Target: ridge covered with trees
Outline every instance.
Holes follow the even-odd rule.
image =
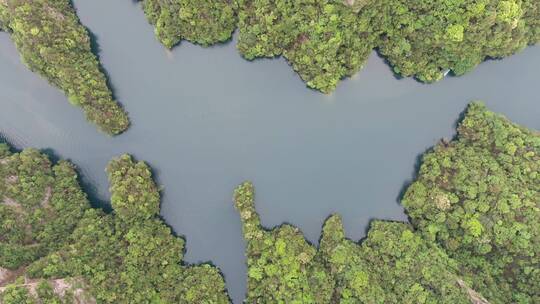
[[[472,104],[458,130],[458,138],[450,143],[442,143],[425,156],[417,179],[408,189],[402,201],[412,223],[427,240],[436,242],[446,250],[449,255],[461,263],[461,271],[464,276],[474,279],[474,287],[495,303],[540,303],[540,134],[513,124],[499,115],[488,111],[481,104]]]
[[[333,91],[341,79],[351,76],[360,70],[373,49],[377,49],[388,61],[396,74],[407,77],[412,76],[423,82],[440,81],[449,71],[458,76],[466,73],[487,58],[501,58],[512,54],[540,41],[540,3],[535,0],[384,0],[380,1],[368,0],[217,0],[192,1],[184,0],[143,0],[143,6],[150,23],[154,25],[157,37],[166,47],[171,48],[181,40],[185,39],[205,46],[230,39],[236,25],[239,31],[238,50],[248,60],[263,57],[284,56],[309,87],[327,93]]]
[[[160,42],[164,44],[167,48],[171,48],[184,39],[206,46],[229,40],[236,26],[235,7],[233,1],[227,0],[183,0],[167,1],[143,0],[142,3],[145,13],[149,21],[155,28],[156,35]]]
[[[185,265],[182,261],[185,241],[173,235],[171,230],[159,217],[160,195],[149,168],[144,162],[135,162],[128,154],[112,160],[107,167],[112,193],[111,204],[114,210],[111,214],[92,208],[79,186],[73,165],[63,161],[53,165],[45,155],[31,148],[18,153],[11,153],[3,143],[0,147],[0,258],[0,303],[22,303],[110,303],[229,303],[223,278],[218,269],[208,264],[196,265]]]
[[[499,304],[508,303],[531,304],[540,302],[540,229],[540,134],[513,124],[503,117],[487,110],[483,104],[473,102],[468,108],[454,140],[441,142],[424,156],[418,175],[401,200],[412,222],[407,223],[376,220],[371,223],[367,237],[359,243],[346,238],[340,215],[332,215],[325,221],[319,246],[310,245],[298,228],[285,224],[271,230],[265,229],[256,210],[253,185],[247,181],[235,190],[233,202],[239,213],[246,245],[248,281],[245,303],[452,303]],[[230,303],[223,278],[218,269],[208,264],[188,265],[183,264],[184,240],[173,235],[171,230],[159,217],[159,191],[148,165],[124,155],[112,160],[107,168],[110,184],[112,213],[91,207],[78,183],[75,168],[65,160],[54,164],[43,154],[31,148],[15,154],[5,145],[0,145],[0,303]]]
[[[8,32],[21,55],[22,61],[34,72],[38,73],[64,92],[72,104],[82,108],[88,120],[95,124],[104,132],[110,135],[118,134],[128,129],[129,123],[127,115],[117,102],[113,100],[112,94],[95,54],[92,53],[90,37],[85,27],[80,22],[69,0],[0,0],[0,29]]]

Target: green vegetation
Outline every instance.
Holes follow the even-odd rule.
[[[70,164],[63,161],[53,166],[46,156],[33,149],[29,149],[20,153],[12,154],[8,152],[6,147],[2,145],[0,172],[0,198],[2,202],[0,206],[0,267],[16,269],[29,263],[61,247],[75,228],[89,205],[85,195],[80,189],[74,167]]]
[[[86,29],[81,25],[75,12],[69,0],[1,0],[0,5],[0,27],[9,32],[11,37],[20,53],[23,61],[31,70],[38,73],[44,77],[52,84],[61,89],[68,97],[71,103],[82,108],[88,120],[94,123],[103,131],[111,135],[120,133],[127,129],[129,123],[127,115],[118,104],[114,101],[105,76],[96,57],[92,52],[90,38]]]
[[[206,46],[220,42],[224,42],[230,38],[236,26],[235,8],[234,1],[228,0],[142,0],[145,13],[149,21],[155,28],[156,35],[160,42],[164,44],[167,48],[171,48],[183,39]]]
[[[334,296],[342,303],[470,303],[469,290],[464,282],[460,280],[456,262],[452,260],[440,249],[432,243],[427,242],[413,232],[412,227],[403,223],[376,221],[372,222],[368,235],[361,245],[345,239],[343,227],[339,216],[334,215],[326,221],[323,231],[320,248],[328,268],[336,283]]]
[[[208,264],[189,266],[182,263],[184,240],[173,235],[170,229],[159,217],[159,191],[152,178],[151,170],[144,162],[134,162],[130,156],[125,155],[111,161],[107,169],[111,185],[113,214],[106,214],[100,210],[91,208],[77,181],[77,175],[72,165],[63,161],[53,166],[46,156],[33,149],[26,150],[20,153],[11,153],[6,145],[0,145],[0,224],[0,290],[2,303],[34,303],[38,299],[44,303],[61,303],[44,300],[61,297],[62,301],[68,302],[74,298],[91,297],[99,303],[229,303],[223,279],[218,269]],[[65,287],[63,293],[51,292],[50,285]]]
[[[262,228],[254,204],[254,191],[251,183],[244,183],[236,189],[234,201],[242,221],[248,261],[248,303],[507,303],[540,303],[540,144],[540,135],[513,124],[501,116],[488,111],[483,104],[474,103],[469,106],[465,118],[459,126],[457,138],[451,142],[442,142],[424,157],[418,178],[408,189],[403,200],[403,204],[411,218],[413,224],[379,221],[372,222],[367,238],[359,244],[346,239],[340,217],[336,215],[331,216],[324,225],[319,250],[309,244],[298,229],[289,225],[284,225],[269,231]]]
[[[322,266],[321,259],[317,254],[316,249],[306,242],[300,231],[296,228],[289,225],[284,225],[273,231],[266,231],[261,227],[259,218],[254,207],[254,197],[252,185],[247,183],[238,188],[235,192],[235,204],[242,218],[244,236],[247,242],[246,254],[248,259],[248,286],[247,303],[327,303],[331,300],[332,291],[334,287],[329,276]]]
[[[147,17],[156,28],[156,33],[160,41],[169,48],[183,38],[205,45],[230,39],[236,22],[239,30],[238,49],[245,58],[250,60],[260,57],[284,56],[309,87],[328,93],[334,90],[340,80],[357,72],[375,47],[389,61],[397,75],[412,76],[423,82],[439,81],[449,71],[461,76],[487,58],[502,58],[540,41],[540,3],[535,0],[385,0],[381,1],[365,0],[247,0],[225,1],[144,0],[144,6]]]
[[[372,224],[367,239],[360,245],[345,239],[341,219],[336,215],[329,218],[324,227],[319,251],[308,243],[298,229],[289,225],[284,225],[270,231],[264,230],[254,209],[253,190],[251,183],[245,183],[235,190],[235,204],[241,216],[247,247],[246,254],[248,258],[248,303],[470,303],[466,289],[460,286],[457,271],[457,263],[451,259],[433,243],[427,242],[413,232],[407,224],[377,221]]]
[[[540,135],[517,126],[500,116],[488,111],[482,104],[472,104],[458,130],[458,138],[448,144],[441,144],[425,156],[417,181],[410,186],[402,202],[414,225],[427,240],[439,243],[450,255],[461,263],[463,275],[474,279],[474,287],[494,303],[540,303]]]

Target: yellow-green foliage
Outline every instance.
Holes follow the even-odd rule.
[[[415,76],[422,81],[431,82],[441,79],[446,70],[452,70],[455,74],[460,75],[472,69],[487,57],[498,58],[510,55],[537,41],[530,35],[539,30],[537,20],[540,16],[538,10],[538,1],[532,0],[505,1],[495,0],[466,0],[454,1],[444,0],[432,1],[392,0],[379,5],[387,18],[375,23],[382,37],[379,47],[381,52],[390,62],[397,73],[406,76]]]
[[[112,193],[111,204],[115,211],[115,213],[125,221],[137,221],[150,219],[158,215],[160,199],[157,187],[152,180],[150,168],[144,162],[134,163],[129,155],[124,155],[109,163],[107,170],[111,184],[110,192]]]
[[[128,127],[129,123],[127,115],[113,99],[105,76],[101,70],[96,56],[92,53],[90,39],[87,31],[79,22],[78,18],[69,0],[6,0],[0,2],[0,26],[9,32],[26,65],[33,71],[38,73],[44,77],[51,83],[64,91],[72,104],[79,106],[83,109],[88,120],[94,123],[103,131],[112,135],[120,133]]]
[[[230,37],[236,21],[239,32],[238,49],[245,58],[270,57],[283,55],[308,86],[326,93],[333,91],[340,80],[357,72],[362,66],[374,48],[387,58],[396,73],[403,76],[413,76],[424,82],[438,81],[450,70],[457,75],[465,74],[486,58],[498,58],[510,55],[540,40],[540,2],[536,0],[325,0],[243,0],[230,1],[144,0],[145,11],[159,38],[167,47],[171,47],[183,38],[206,45],[225,40]]]
[[[335,89],[339,80],[358,71],[374,46],[370,28],[368,23],[361,19],[348,7],[337,1],[329,0],[272,1],[268,0],[260,1],[240,0],[239,25],[240,32],[238,48],[247,59],[283,55],[306,83],[311,87],[327,93]]]
[[[494,303],[540,303],[540,135],[513,124],[501,116],[488,111],[483,104],[474,103],[469,106],[465,118],[459,126],[457,139],[448,144],[441,144],[425,156],[417,181],[410,186],[403,200],[403,204],[416,227],[430,240],[440,243],[450,255],[461,262],[467,275],[475,278],[475,288],[479,290]]]
[[[52,277],[59,276],[81,276],[87,280],[94,295],[99,302],[110,303],[229,303],[223,279],[217,268],[208,265],[188,266],[182,265],[182,256],[184,248],[184,240],[173,236],[172,231],[159,217],[159,192],[152,178],[149,167],[144,162],[134,162],[130,156],[125,155],[111,161],[107,169],[111,185],[113,213],[106,215],[95,209],[89,210],[71,237],[69,245],[32,265],[29,272],[36,276]]]
[[[308,243],[298,229],[289,225],[283,225],[271,231],[264,230],[260,223],[258,215],[255,210],[253,188],[250,183],[245,183],[236,189],[234,201],[242,220],[244,234],[247,241],[246,253],[248,261],[248,293],[245,302],[250,303],[328,303],[332,295],[333,287],[332,281],[322,266],[321,259],[317,255],[316,249]]]
[[[206,46],[230,39],[231,35],[235,28],[236,24],[236,20],[234,6],[234,1],[230,0],[143,0],[143,5],[145,13],[150,23],[155,26],[155,32],[157,37],[166,47],[171,48],[183,39]]]
[[[372,222],[366,239],[362,241],[361,245],[345,239],[340,216],[334,215],[328,219],[324,225],[320,248],[326,264],[336,282],[335,297],[339,298],[341,303],[460,303],[467,304],[471,302],[466,292],[458,283],[458,264],[447,256],[443,251],[434,244],[426,241],[413,231],[411,226],[404,223],[377,221]]]

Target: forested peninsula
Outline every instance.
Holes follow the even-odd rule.
[[[360,70],[374,48],[388,61],[396,74],[404,77],[413,76],[419,80],[428,83],[440,80],[449,72],[458,75],[465,74],[487,58],[501,58],[515,53],[540,41],[540,2],[536,0],[303,0],[202,0],[198,1],[178,0],[171,1],[157,0],[142,0],[143,8],[159,39],[166,47],[171,48],[183,39],[206,46],[231,39],[234,29],[238,29],[239,35],[237,47],[242,56],[249,60],[262,57],[283,56],[309,87],[327,93],[333,91],[341,79],[351,76]]]
[[[104,132],[111,135],[119,134],[128,128],[129,122],[127,115],[117,102],[113,100],[112,93],[107,83],[107,79],[101,68],[96,56],[92,51],[91,41],[88,31],[80,22],[69,0],[0,0],[0,29],[8,32],[21,55],[22,61],[33,71],[42,76],[65,93],[71,103],[82,108],[88,120],[95,124]]]
[[[234,204],[240,214],[246,246],[248,273],[247,303],[509,303],[532,304],[540,301],[540,134],[513,124],[502,116],[491,112],[481,103],[471,103],[458,127],[458,135],[451,141],[443,141],[424,155],[418,176],[404,194],[402,201],[411,223],[374,220],[365,239],[358,243],[347,239],[339,215],[331,215],[323,225],[319,247],[309,243],[298,228],[286,224],[270,230],[264,228],[256,211],[254,188],[248,181],[234,191]],[[160,194],[148,165],[125,154],[112,160],[106,170],[109,175],[112,212],[106,213],[98,208],[93,208],[79,185],[75,167],[67,161],[54,162],[34,148],[14,153],[3,143],[0,147],[0,303],[230,303],[223,277],[217,268],[209,264],[187,265],[182,262],[185,240],[173,235],[170,229],[159,217]]]

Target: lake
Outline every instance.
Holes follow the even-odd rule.
[[[363,237],[370,219],[407,220],[398,200],[400,193],[414,176],[419,156],[443,137],[450,138],[455,134],[455,123],[470,100],[485,100],[489,108],[529,128],[540,129],[540,47],[530,47],[519,54],[500,61],[488,61],[469,74],[458,78],[450,77],[436,84],[426,85],[411,79],[396,79],[388,66],[374,52],[362,71],[352,78],[342,82],[333,94],[326,95],[308,89],[283,59],[243,60],[236,50],[235,41],[211,48],[203,48],[184,42],[170,52],[158,43],[138,4],[131,1],[73,0],[81,20],[95,34],[102,63],[109,75],[116,96],[129,113],[133,125],[126,133],[111,139],[84,120],[82,111],[70,105],[63,94],[24,66],[7,34],[0,34],[0,135],[17,148],[33,147],[44,149],[56,157],[69,159],[78,166],[85,187],[98,203],[107,202],[109,195],[105,167],[112,157],[126,153],[148,162],[155,171],[158,183],[163,186],[162,216],[187,242],[186,260],[190,262],[211,261],[223,271],[231,297],[240,304],[245,292],[246,270],[240,220],[232,204],[232,194],[235,187],[244,180],[254,181],[257,193],[257,207],[264,225],[270,227],[288,222],[301,228],[310,241],[317,243],[323,221],[332,212],[342,213],[348,237],[357,240]]]

